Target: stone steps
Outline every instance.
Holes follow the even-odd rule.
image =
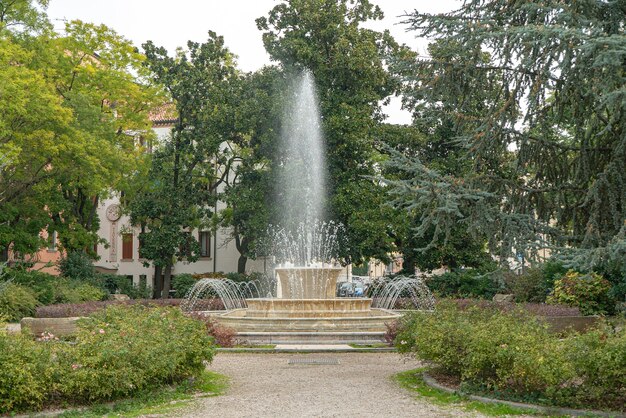
[[[384,342],[384,338],[385,332],[314,332],[244,332],[237,332],[237,338],[249,344],[255,345],[264,344],[347,344],[351,343],[368,344],[372,344]]]

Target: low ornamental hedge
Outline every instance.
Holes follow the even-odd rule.
[[[136,306],[110,306],[79,322],[79,331],[74,344],[59,342],[54,336],[48,335],[35,341],[23,335],[14,335],[0,332],[0,414],[41,409],[48,406],[102,402],[130,396],[139,391],[177,382],[199,375],[213,358],[215,347],[202,322],[186,317],[179,309]]]
[[[395,344],[401,352],[413,354],[421,359],[433,362],[440,372],[459,380],[464,388],[471,392],[486,393],[517,400],[545,403],[560,406],[624,411],[626,403],[626,330],[613,328],[606,324],[584,334],[572,334],[563,339],[549,332],[546,325],[538,317],[521,310],[503,311],[486,307],[471,306],[462,308],[451,302],[440,302],[433,313],[417,312],[407,314],[400,322]]]
[[[70,304],[60,304],[36,307],[35,316],[38,318],[47,318],[78,317],[87,316],[111,306],[131,306],[135,305],[163,307],[178,307],[184,299],[135,299],[133,300],[117,301],[113,300],[105,301],[98,301]],[[199,310],[224,310],[223,302],[217,298],[198,300],[194,307]]]

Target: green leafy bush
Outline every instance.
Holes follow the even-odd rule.
[[[176,291],[174,297],[179,298],[184,298],[190,289],[194,286],[197,281],[191,274],[180,274],[175,276],[172,280],[172,288]]]
[[[23,269],[7,269],[5,276],[6,279],[31,290],[36,297],[39,305],[46,305],[58,303],[73,303],[102,300],[106,298],[107,292],[101,287],[84,281],[55,276],[37,271],[30,271]]]
[[[590,273],[584,274],[569,270],[563,277],[555,281],[554,289],[547,299],[547,303],[554,304],[561,304],[579,307],[583,315],[608,314],[612,313],[614,309],[614,302],[609,295],[611,284],[599,274],[595,273]]]
[[[31,271],[21,268],[14,268],[10,269],[5,269],[4,279],[12,281],[13,283],[21,285],[28,288],[33,291],[41,305],[45,305],[54,303],[54,290],[53,286],[58,277],[45,273],[37,271]]]
[[[49,397],[50,383],[53,373],[52,359],[49,345],[38,343],[22,335],[9,335],[3,331],[4,327],[0,322],[0,415],[16,410],[25,410],[40,409]]]
[[[53,289],[54,291],[54,303],[76,303],[92,301],[98,301],[106,299],[108,295],[105,291],[100,288],[84,282],[67,280],[69,279],[59,278],[54,285]]]
[[[60,343],[51,337],[37,343],[22,336],[0,333],[0,414],[23,410],[39,409],[53,402],[73,404],[77,403],[107,401],[131,395],[139,391],[166,384],[175,383],[200,374],[214,356],[214,345],[203,324],[183,315],[178,308],[151,308],[137,305],[132,307],[112,306],[79,322],[79,329],[75,344]]]
[[[0,287],[0,316],[4,317],[10,321],[18,321],[27,316],[34,316],[36,308],[39,303],[34,293],[29,289],[20,285],[12,283],[7,283]]]
[[[523,274],[518,275],[512,272],[507,272],[504,276],[504,280],[508,291],[514,295],[516,302],[520,302],[543,303],[551,290],[553,282],[547,281],[542,268],[536,267],[526,269]]]
[[[401,352],[416,354],[420,359],[432,361],[445,373],[459,379],[466,388],[472,388],[507,395],[513,399],[540,400],[552,404],[575,407],[617,409],[624,408],[624,395],[626,388],[626,330],[616,331],[608,327],[582,335],[573,334],[563,339],[549,332],[547,326],[537,318],[521,311],[503,312],[493,309],[474,306],[462,309],[451,303],[439,303],[434,313],[418,312],[407,315],[401,321],[395,344]]]
[[[565,355],[573,370],[574,377],[566,381],[558,388],[560,392],[564,392],[572,405],[583,408],[591,404],[599,405],[604,404],[610,406],[614,409],[624,408],[626,397],[626,331],[617,331],[613,328],[606,326],[584,334],[574,336],[568,340],[565,346]]]
[[[60,360],[61,369],[65,372],[60,391],[69,398],[90,402],[106,400],[126,396],[138,390],[161,384],[175,382],[199,374],[212,359],[214,351],[212,340],[206,333],[202,324],[184,316],[179,309],[155,309],[136,305],[132,307],[112,306],[80,322],[76,345],[62,353]]]
[[[503,284],[496,275],[485,273],[475,269],[467,269],[465,270],[456,270],[440,275],[435,275],[427,279],[426,283],[432,292],[441,297],[473,297],[491,299],[495,294],[500,292],[503,288]]]
[[[84,252],[80,251],[74,251],[67,254],[67,256],[61,259],[58,266],[62,276],[72,279],[79,280],[91,280],[96,274],[93,264],[93,260]]]

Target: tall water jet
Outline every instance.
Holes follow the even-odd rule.
[[[294,231],[302,224],[312,227],[314,223],[321,221],[325,218],[326,187],[325,158],[321,120],[313,76],[309,71],[305,71],[292,85],[292,90],[283,114],[283,125],[281,135],[281,159],[279,163],[279,172],[277,180],[277,203],[280,209],[279,225],[287,231]]]

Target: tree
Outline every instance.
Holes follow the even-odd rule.
[[[503,262],[517,253],[524,253],[527,259],[539,259],[539,250],[548,246],[578,248],[588,251],[607,247],[624,232],[626,215],[625,172],[626,146],[624,100],[624,8],[620,2],[562,2],[547,0],[529,3],[498,0],[468,0],[455,12],[434,15],[415,12],[407,17],[407,22],[418,36],[437,38],[449,52],[442,55],[397,62],[394,67],[405,83],[406,104],[430,126],[436,126],[433,116],[437,113],[450,123],[465,159],[471,162],[471,171],[451,173],[429,167],[422,159],[395,154],[393,165],[407,174],[407,180],[391,182],[397,205],[417,208],[423,213],[419,229],[422,235],[434,228],[433,241],[442,240],[460,225],[471,234],[488,240],[490,250]]]
[[[204,223],[208,224],[212,214],[210,209],[216,205],[218,188],[231,172],[231,167],[238,157],[237,148],[233,145],[237,139],[233,116],[235,104],[231,92],[233,81],[237,76],[234,57],[224,45],[223,38],[210,31],[207,43],[187,42],[188,51],[179,50],[174,57],[170,57],[165,49],[150,42],[143,45],[147,59],[146,64],[153,73],[155,81],[164,87],[175,105],[178,117],[170,137],[155,152],[145,187],[130,199],[131,222],[142,227],[139,237],[142,257],[152,261],[155,267],[155,288],[157,296],[168,297],[170,288],[172,267],[176,259],[194,261],[198,258],[199,244],[190,232]],[[161,269],[165,273],[161,280]]]
[[[62,101],[52,84],[48,82],[42,74],[30,68],[33,57],[29,52],[14,42],[5,32],[0,37],[0,84],[3,92],[0,96],[0,247],[11,247],[16,254],[28,254],[38,250],[42,243],[38,233],[51,221],[45,208],[53,193],[55,173],[64,165],[61,161],[66,160],[63,149],[71,144],[71,111],[62,106]]]
[[[105,26],[97,26],[76,21],[68,23],[63,36],[54,33],[44,13],[36,8],[35,3],[45,8],[47,1],[19,1],[0,2],[0,51],[4,94],[0,100],[0,149],[3,155],[0,176],[3,181],[0,190],[0,247],[11,246],[17,256],[36,252],[42,244],[40,230],[58,231],[62,247],[69,252],[90,250],[98,239],[98,221],[96,210],[101,198],[116,190],[124,189],[130,173],[140,168],[144,156],[136,146],[133,132],[145,132],[149,129],[148,111],[158,97],[157,93],[146,81],[141,64],[143,58],[130,43]]]
[[[385,67],[385,57],[403,52],[387,31],[382,33],[363,28],[362,23],[383,18],[381,10],[366,0],[351,1],[343,0],[288,0],[280,3],[271,10],[268,16],[257,19],[257,25],[263,32],[263,42],[272,60],[280,62],[286,70],[307,69],[313,73],[319,94],[329,172],[330,218],[346,225],[349,242],[342,255],[348,261],[357,262],[370,256],[386,260],[394,245],[387,233],[388,222],[381,214],[380,207],[385,198],[378,183],[365,177],[375,173],[376,152],[373,146],[373,130],[383,118],[379,103],[393,93],[396,86]]]
[[[238,80],[235,94],[238,105],[236,111],[236,128],[239,132],[238,146],[243,159],[232,167],[233,176],[229,177],[220,196],[227,206],[220,214],[220,225],[231,230],[231,236],[240,255],[238,261],[238,273],[245,273],[247,260],[262,255],[266,255],[260,245],[267,232],[275,207],[272,201],[273,189],[273,160],[278,150],[278,137],[280,130],[279,122],[282,109],[284,85],[284,74],[275,67],[265,67],[259,71],[242,76]]]

